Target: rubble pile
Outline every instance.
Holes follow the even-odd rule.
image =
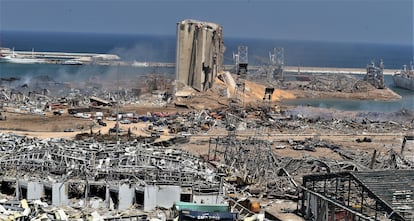
[[[184,151],[176,149],[159,147],[147,144],[143,144],[136,142],[131,142],[119,144],[115,143],[102,143],[83,141],[74,141],[59,139],[52,139],[40,140],[33,138],[22,137],[13,135],[1,134],[1,140],[0,173],[4,176],[12,176],[26,177],[29,179],[43,179],[46,173],[51,180],[85,179],[97,181],[102,180],[118,181],[124,179],[129,183],[147,184],[162,183],[178,183],[181,185],[191,185],[197,182],[202,182],[207,179],[213,181],[215,175],[205,172],[208,168],[197,158]]]
[[[230,184],[234,184],[233,191],[240,192],[239,188],[249,186],[242,191],[248,192],[251,194],[256,194],[270,198],[276,196],[283,196],[283,194],[295,194],[297,185],[287,172],[281,167],[282,163],[281,159],[274,155],[268,141],[253,139],[240,140],[233,137],[226,137],[215,139],[213,143],[223,145],[224,147],[219,148],[219,154],[215,153],[213,154],[220,156],[217,160],[220,160],[220,169],[224,171],[227,177],[226,181]]]
[[[388,133],[409,131],[414,128],[414,115],[413,111],[403,109],[399,111],[387,113],[363,112],[355,112],[324,110],[319,108],[303,107],[297,107],[287,111],[283,114],[287,117],[282,120],[276,120],[275,127],[282,130],[285,130],[289,128],[302,131],[307,130],[313,130],[322,132],[327,131],[336,131],[347,134],[360,134],[365,132],[380,133]]]
[[[334,92],[336,91],[349,93],[360,92],[364,92],[376,89],[367,82],[350,75],[335,75],[323,76],[319,75],[317,76],[312,76],[309,83],[300,87],[304,90],[309,90],[329,92]]]
[[[307,174],[322,174],[346,171],[368,171],[382,169],[414,169],[414,162],[394,146],[368,147],[363,145],[376,141],[374,135],[404,134],[414,128],[414,112],[406,110],[390,113],[355,113],[299,107],[289,109],[275,106],[271,103],[292,95],[276,89],[274,97],[265,101],[263,93],[267,88],[246,81],[241,99],[232,99],[230,90],[221,84],[215,84],[210,91],[185,93],[176,100],[174,105],[199,109],[185,111],[136,113],[132,104],[166,105],[171,100],[166,81],[148,76],[141,79],[144,84],[139,88],[117,88],[100,85],[99,81],[89,81],[86,87],[72,87],[75,85],[36,84],[44,90],[33,90],[32,85],[3,89],[0,95],[3,106],[14,112],[42,113],[46,111],[68,108],[68,113],[74,116],[97,120],[100,126],[107,125],[104,121],[117,121],[114,128],[109,128],[107,140],[98,136],[102,132],[90,133],[78,134],[74,140],[52,138],[40,139],[10,134],[0,134],[0,170],[2,197],[6,202],[0,201],[0,214],[11,215],[11,210],[21,215],[27,207],[33,212],[24,216],[41,218],[45,213],[50,219],[58,219],[86,217],[110,220],[108,217],[146,219],[142,214],[114,214],[104,210],[111,207],[111,202],[122,208],[141,209],[149,206],[132,204],[121,207],[122,192],[136,197],[134,203],[146,201],[144,191],[153,196],[158,192],[149,192],[161,185],[160,192],[166,189],[179,200],[183,199],[195,202],[221,202],[219,198],[205,197],[212,193],[223,196],[233,194],[248,198],[285,199],[297,200],[302,177]],[[29,199],[29,206],[19,200],[27,196],[29,183],[37,188],[38,183],[60,194],[52,185],[66,186],[70,209],[46,209],[42,206],[42,212],[37,212],[33,199]],[[332,78],[324,77],[312,78],[302,89],[308,90],[354,92],[370,90],[367,83],[350,77],[342,78],[336,77]],[[128,139],[121,139],[126,134],[119,127],[118,120],[120,124],[146,123],[142,131],[147,132],[151,137],[136,137],[130,134],[139,130],[134,124],[128,130]],[[86,114],[90,109],[82,107],[104,107],[113,112],[117,108],[116,114],[106,115],[111,111]],[[340,135],[349,139],[345,145],[324,138],[330,135]],[[51,204],[54,200],[49,193],[39,202]],[[209,154],[193,155],[199,147]],[[18,192],[18,185],[23,185],[26,192]],[[111,133],[120,137],[121,141],[115,142]],[[131,104],[127,112],[118,109]],[[204,198],[191,195],[199,192]],[[411,148],[406,148],[405,153],[411,153]],[[356,145],[349,149],[349,143]],[[91,209],[102,209],[97,212]]]
[[[127,82],[119,82],[117,88],[114,81],[106,81],[93,78],[85,81],[81,84],[71,83],[64,83],[58,82],[48,76],[38,76],[31,79],[14,79],[12,84],[7,87],[1,87],[0,96],[0,101],[3,107],[13,112],[22,113],[26,112],[31,113],[44,114],[45,111],[49,111],[53,109],[62,109],[70,107],[107,106],[113,106],[116,104],[138,104],[143,103],[155,106],[165,106],[168,100],[171,96],[171,79],[167,76],[154,74],[150,76],[142,75],[138,76],[136,80],[131,80]],[[102,104],[91,98],[97,98],[104,103]]]
[[[230,108],[218,110],[206,110],[183,112],[179,112],[172,114],[159,115],[153,112],[152,124],[158,126],[167,126],[172,134],[183,134],[184,131],[188,135],[202,134],[208,132],[213,135],[215,130],[226,130],[230,128],[238,129],[240,133],[246,133],[250,135],[261,134],[265,129],[268,133],[286,134],[299,132],[310,134],[332,134],[334,130],[335,133],[346,134],[381,133],[403,133],[407,131],[411,131],[414,127],[414,113],[408,110],[404,110],[388,113],[343,112],[306,107],[299,107],[277,113],[266,113],[256,108],[251,108],[247,107],[242,110]]]
[[[13,201],[8,204],[3,204],[3,202],[0,203],[0,219],[3,220],[72,220],[148,220],[149,214],[131,214],[130,215],[131,211],[125,211],[122,213],[111,213],[100,211],[99,212],[92,210],[79,211],[79,210],[69,207],[59,208],[48,204],[39,200],[36,200],[32,202],[28,202],[28,201],[24,199],[19,201]],[[94,199],[91,200],[91,205],[96,204],[101,201]]]
[[[337,92],[352,93],[372,91],[376,89],[375,87],[363,79],[360,79],[352,75],[346,74],[336,74],[332,73],[328,75],[324,74],[307,74],[305,75],[293,74],[287,77],[295,79],[284,82],[275,82],[271,83],[279,88],[290,89],[297,89],[309,91],[330,92]]]
[[[183,143],[182,139],[172,139],[168,145],[161,142],[150,143],[132,142],[118,142],[75,141],[60,139],[40,139],[10,134],[0,134],[0,162],[1,192],[17,196],[5,196],[0,203],[0,208],[9,209],[1,212],[8,218],[12,216],[38,218],[43,216],[60,220],[55,214],[59,211],[64,214],[66,218],[61,220],[71,220],[75,218],[99,217],[98,221],[111,216],[118,220],[122,218],[143,218],[142,208],[131,212],[131,216],[127,215],[127,209],[135,209],[127,205],[123,207],[124,213],[120,214],[110,205],[115,204],[120,207],[123,202],[119,202],[109,193],[109,189],[119,189],[119,193],[124,188],[139,191],[157,186],[185,188],[186,187],[194,188],[201,192],[206,191],[218,191],[220,184],[220,177],[215,173],[213,168],[197,157],[175,147],[176,144]],[[70,201],[66,207],[56,207],[56,195],[50,193],[42,197],[38,202],[47,206],[40,206],[33,204],[27,206],[33,213],[26,213],[17,212],[25,208],[19,200],[13,207],[13,199],[27,197],[31,204],[29,191],[18,194],[22,190],[11,190],[21,185],[39,185],[47,187],[53,187],[57,185],[60,189],[65,183],[68,188],[65,193]],[[108,206],[112,208],[109,212],[104,210]],[[43,208],[53,204],[53,208]],[[105,186],[108,192],[105,197]],[[11,183],[17,183],[14,188]],[[87,200],[89,204],[85,206]]]
[[[294,199],[298,192],[298,186],[301,182],[301,178],[303,174],[330,173],[346,171],[364,171],[386,169],[410,169],[414,168],[414,163],[407,160],[399,153],[391,149],[383,153],[378,152],[370,153],[366,151],[356,151],[348,150],[340,145],[333,144],[329,141],[310,139],[306,139],[303,141],[288,140],[283,148],[290,148],[299,151],[314,151],[318,148],[327,148],[338,154],[341,159],[318,158],[305,155],[301,158],[293,158],[274,154],[272,150],[275,148],[272,142],[255,138],[243,139],[237,139],[228,136],[209,140],[211,146],[218,145],[214,150],[212,160],[218,162],[219,169],[225,173],[227,178],[227,183],[232,185],[228,187],[232,191],[241,193],[248,197],[253,196],[271,198],[287,198]]]

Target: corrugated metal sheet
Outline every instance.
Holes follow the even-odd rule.
[[[386,171],[380,171],[358,172],[352,172],[355,178],[361,182],[362,184],[379,198],[390,206],[396,211],[409,212],[414,212],[414,170],[388,170]]]

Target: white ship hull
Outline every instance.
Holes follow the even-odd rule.
[[[403,65],[403,69],[399,71],[396,72],[393,76],[393,81],[395,86],[401,88],[403,88],[409,90],[414,90],[414,69],[413,64],[414,63],[410,62],[411,69],[409,70],[407,69],[407,65]]]
[[[28,58],[19,58],[10,56],[6,56],[4,57],[0,57],[0,62],[9,63],[27,64],[31,64],[42,63],[46,62],[42,59]]]

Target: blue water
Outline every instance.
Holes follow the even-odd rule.
[[[296,105],[317,107],[324,108],[333,108],[343,110],[359,110],[364,111],[385,112],[389,112],[398,111],[403,109],[407,109],[414,110],[414,91],[397,88],[393,85],[392,80],[392,76],[388,75],[384,76],[387,87],[391,89],[395,92],[402,96],[402,99],[393,101],[381,101],[359,100],[353,100],[331,99],[301,99],[286,101],[283,103],[290,105]],[[356,76],[361,78],[364,76]]]
[[[232,53],[237,51],[239,45],[248,45],[249,65],[261,64],[268,59],[269,53],[274,47],[284,47],[285,57],[285,65],[292,66],[337,67],[363,68],[373,60],[377,61],[383,58],[386,69],[399,69],[404,64],[408,64],[413,58],[413,45],[388,44],[343,43],[258,39],[240,39],[223,37],[226,48],[224,64],[233,64]],[[174,35],[168,36],[134,35],[75,33],[21,32],[8,31],[0,31],[0,47],[14,48],[16,51],[23,50],[70,52],[110,53],[119,55],[122,60],[130,61],[175,62],[176,50],[176,39]],[[69,81],[75,79],[79,81],[97,75],[101,77],[113,76],[117,73],[124,77],[150,73],[164,74],[173,76],[174,68],[152,68],[97,66],[92,65],[70,66],[43,64],[12,64],[0,63],[0,77],[17,77],[26,78],[36,75],[45,75],[52,76],[57,81]],[[404,97],[402,100],[394,102],[362,101],[327,100],[318,100],[294,101],[295,104],[308,104],[314,106],[352,110],[389,111],[398,110],[402,108],[414,109],[414,92],[393,88],[391,76],[386,76],[386,85]]]
[[[232,53],[237,51],[239,45],[248,45],[249,63],[253,65],[263,63],[263,59],[268,60],[269,52],[275,47],[284,47],[285,57],[285,65],[292,66],[337,67],[363,68],[373,60],[379,61],[380,59],[384,60],[385,68],[392,69],[399,69],[404,64],[408,64],[410,60],[413,60],[414,46],[410,45],[388,44],[389,45],[358,43],[340,43],[308,41],[275,40],[257,39],[248,39],[228,38],[224,37],[224,43],[226,47],[224,64],[233,64]],[[16,48],[14,50],[25,50],[69,52],[80,52],[113,53],[118,54],[124,60],[152,61],[163,62],[175,62],[176,50],[176,39],[174,35],[168,36],[158,36],[144,35],[75,33],[22,32],[10,31],[0,31],[0,47]]]

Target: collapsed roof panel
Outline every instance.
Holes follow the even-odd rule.
[[[395,211],[399,212],[407,210],[414,210],[414,201],[413,197],[414,189],[414,170],[386,170],[388,171],[362,172],[353,172],[354,177],[366,186],[370,191],[381,199],[387,204],[392,207]]]
[[[387,215],[392,220],[411,220],[413,216],[414,201],[412,197],[414,190],[414,170],[385,170],[383,171],[354,171],[323,174],[317,174],[307,175],[303,177],[303,190],[309,193],[322,195],[332,202],[338,202],[343,206],[348,205],[347,211],[359,216],[363,214],[373,217],[382,213]],[[306,216],[306,205],[302,204],[302,211]],[[302,194],[302,200],[306,200],[308,194]],[[309,208],[314,206],[315,205],[309,205]],[[351,208],[350,205],[357,206]]]

